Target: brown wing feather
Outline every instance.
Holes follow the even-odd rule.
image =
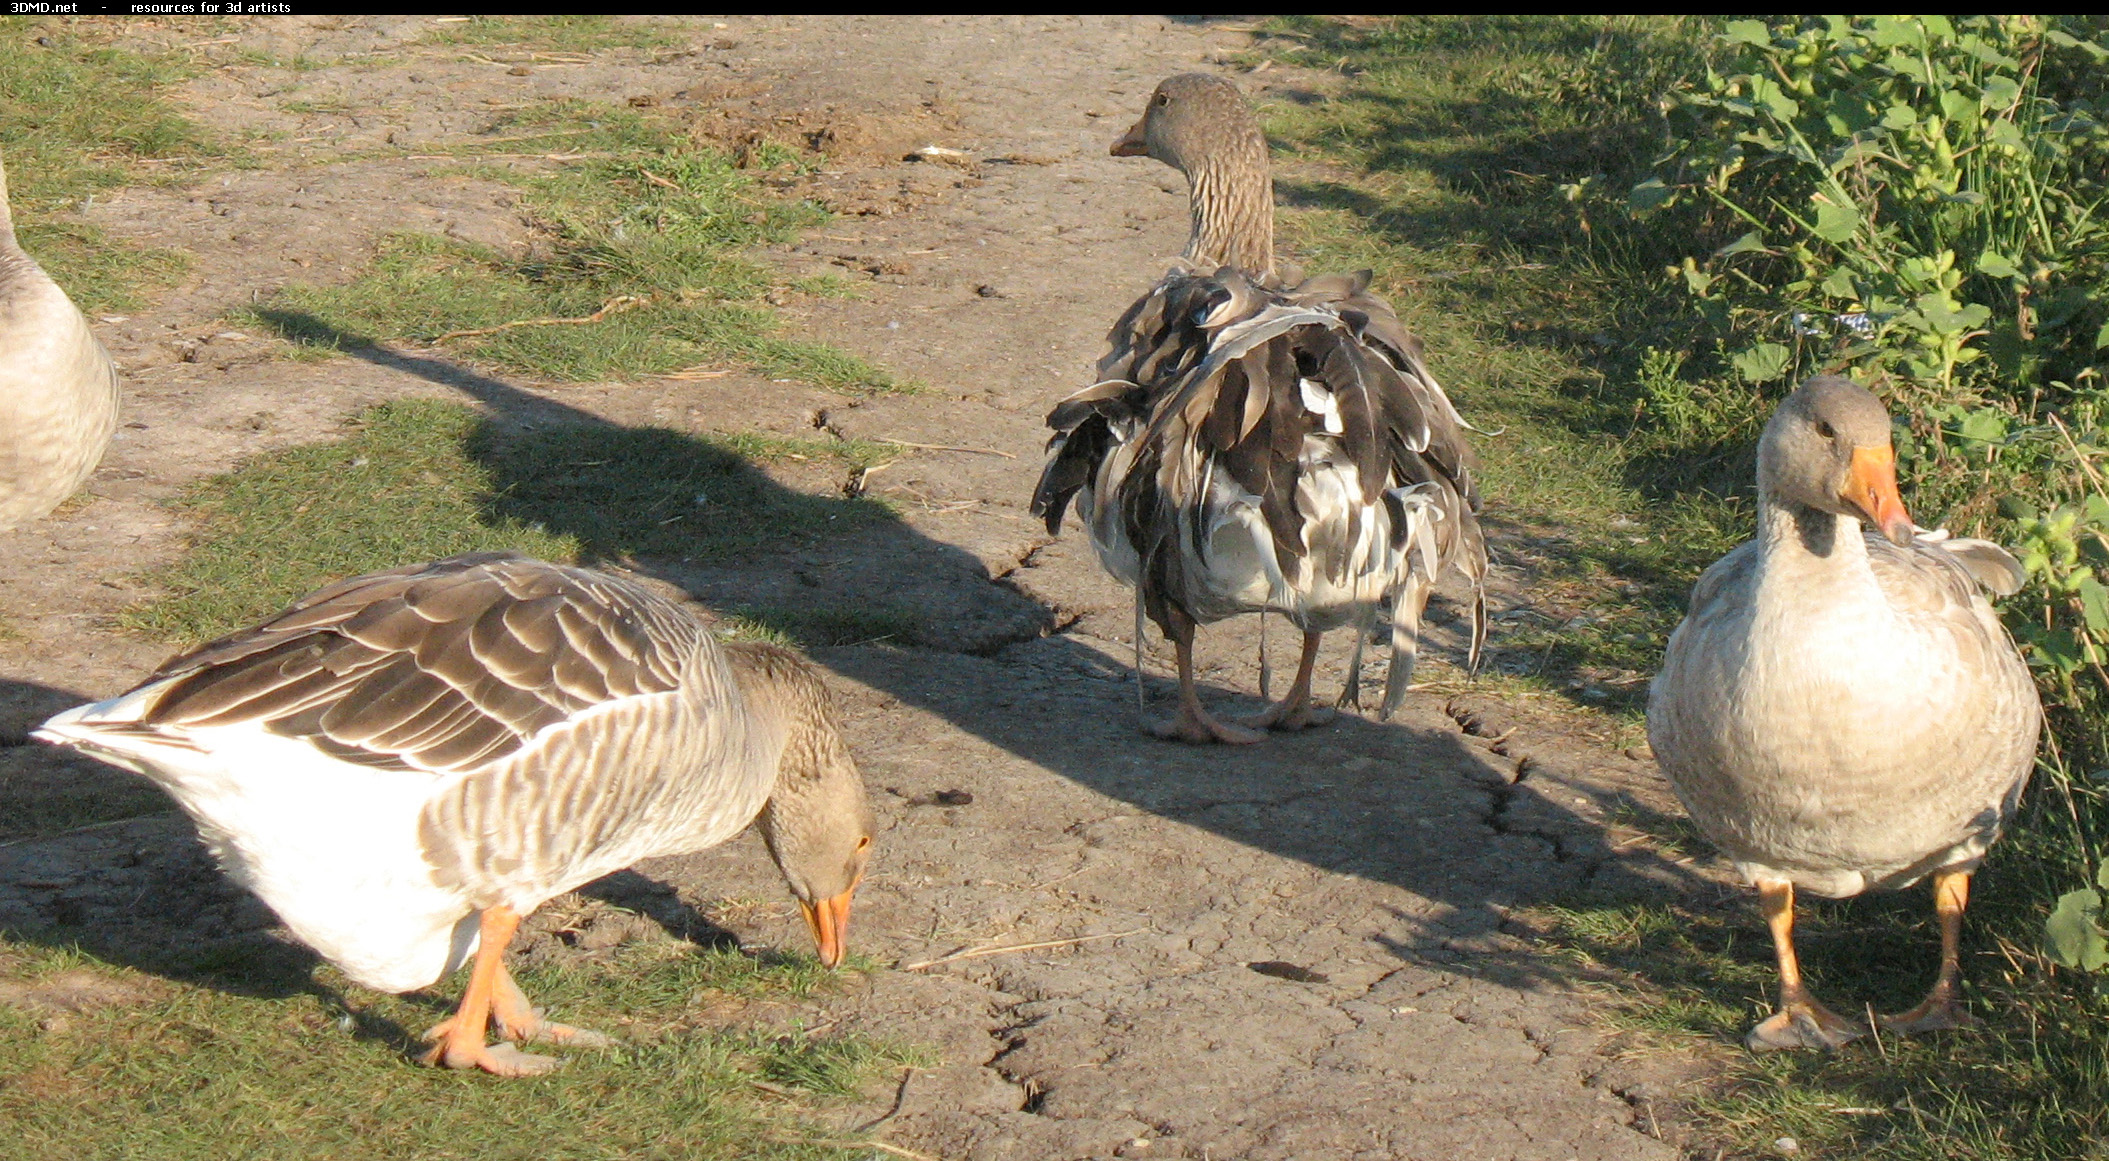
[[[705,629],[679,605],[633,581],[506,554],[478,554],[348,580],[315,593],[276,618],[171,661],[155,676],[171,682],[143,720],[149,724],[203,726],[255,720],[274,732],[307,740],[345,760],[401,769],[464,769],[509,754],[547,726],[608,700],[672,690]]]

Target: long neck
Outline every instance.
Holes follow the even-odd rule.
[[[732,674],[741,691],[748,728],[758,739],[764,735],[774,740],[782,769],[809,775],[824,768],[828,758],[841,744],[825,687],[808,663],[791,650],[760,642],[726,642],[722,646]]]
[[[1272,188],[1262,144],[1260,155],[1207,163],[1189,172],[1191,231],[1185,258],[1205,270],[1228,264],[1259,276],[1274,272]]]

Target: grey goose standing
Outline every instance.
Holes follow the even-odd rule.
[[[48,514],[78,489],[99,463],[116,425],[119,396],[118,378],[111,360],[70,298],[18,244],[12,219],[4,165],[0,165],[0,533]]]
[[[145,774],[177,799],[228,872],[269,904],[295,934],[362,984],[390,992],[430,986],[475,953],[475,966],[457,1015],[427,1034],[438,1041],[426,1062],[516,1076],[544,1071],[556,1061],[485,1041],[492,1019],[506,1041],[597,1044],[605,1038],[542,1020],[507,974],[501,957],[520,920],[547,899],[647,857],[710,848],[756,822],[831,967],[842,957],[852,895],[866,868],[874,821],[821,680],[795,653],[765,644],[721,643],[689,608],[632,579],[505,554],[476,554],[354,578],[318,591],[272,619],[172,660],[134,691],[54,716],[35,735]]]
[[[1138,592],[1137,654],[1145,612],[1175,644],[1181,689],[1180,713],[1151,731],[1192,742],[1253,742],[1264,736],[1251,727],[1296,730],[1330,716],[1311,700],[1312,669],[1323,632],[1348,625],[1359,635],[1345,703],[1358,698],[1361,648],[1381,610],[1390,610],[1392,658],[1382,708],[1387,717],[1402,700],[1417,653],[1420,617],[1438,576],[1454,566],[1478,589],[1486,568],[1467,427],[1425,365],[1422,345],[1369,287],[1370,272],[1286,282],[1273,259],[1273,205],[1266,142],[1242,97],[1230,82],[1203,74],[1181,74],[1158,85],[1141,120],[1111,148],[1115,156],[1148,156],[1183,171],[1190,183],[1191,232],[1182,262],[1120,317],[1094,384],[1060,402],[1048,416],[1054,433],[1032,507],[1054,534],[1073,499],[1103,567]],[[1216,718],[1199,703],[1191,663],[1195,627],[1242,613],[1281,612],[1304,633],[1297,675],[1283,700],[1241,725]],[[1474,599],[1473,654],[1484,631],[1483,599]]]
[[[1780,981],[1780,1009],[1748,1034],[1752,1048],[1834,1047],[1866,1032],[1862,1024],[1823,1007],[1803,983],[1792,939],[1795,890],[1831,897],[1904,887],[1930,875],[1943,939],[1939,975],[1923,1003],[1883,1025],[1907,1033],[1959,1026],[1970,1019],[1960,998],[1959,930],[1971,875],[2010,817],[2033,766],[2042,718],[2035,685],[2014,644],[1978,588],[2010,595],[2025,578],[2015,559],[1993,544],[1915,528],[1898,494],[1888,413],[1873,393],[1845,379],[1818,376],[1791,394],[1767,425],[1758,451],[1758,534],[1703,573],[1650,692],[1647,729],[1661,767],[1697,824],[1756,887],[1775,943]]]

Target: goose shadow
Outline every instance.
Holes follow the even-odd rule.
[[[1685,866],[1645,851],[1612,852],[1606,818],[1644,815],[1640,797],[1595,786],[1575,758],[1546,752],[1519,782],[1520,760],[1468,742],[1447,725],[1381,724],[1345,714],[1335,726],[1246,748],[1188,748],[1137,736],[1128,664],[1054,628],[1054,612],[990,575],[972,553],[928,538],[863,494],[817,495],[781,484],[766,466],[695,433],[617,425],[474,369],[332,329],[310,316],[265,316],[284,332],[449,388],[480,405],[484,425],[465,445],[492,475],[488,511],[576,537],[585,561],[619,564],[682,588],[713,608],[736,610],[752,626],[801,641],[823,665],[1070,781],[1139,808],[1314,867],[1397,885],[1431,904],[1400,933],[1399,954],[1471,954],[1470,941],[1499,929],[1504,909],[1589,887],[1677,893],[1696,882]],[[310,989],[307,952],[270,950],[268,969],[192,976],[232,990]],[[665,489],[653,473],[674,473],[680,491],[706,476],[715,502],[701,514],[625,516],[641,492]],[[161,973],[189,971],[142,947],[139,933],[114,926],[110,935],[66,933],[86,950]],[[85,698],[67,690],[19,693],[0,729],[24,732],[45,712]],[[83,779],[130,778],[44,747],[16,747],[21,763]],[[1572,964],[1541,955],[1508,961],[1500,971],[1518,981],[1571,982]],[[629,875],[588,889],[631,908],[665,890],[640,888]],[[662,908],[652,918],[680,937],[712,938],[707,919]],[[0,931],[38,939],[36,925],[0,918]],[[112,847],[89,859],[99,869],[126,857]],[[1232,690],[1206,688],[1211,701],[1239,696]]]

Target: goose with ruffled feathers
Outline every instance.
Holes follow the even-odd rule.
[[[113,363],[70,298],[18,244],[10,208],[4,164],[0,164],[0,533],[46,515],[73,494],[96,468],[116,427],[120,387]]]
[[[1780,975],[1780,1009],[1748,1034],[1752,1048],[1834,1047],[1866,1032],[1864,1025],[1822,1006],[1803,983],[1792,939],[1795,890],[1833,897],[1904,887],[1931,875],[1942,939],[1939,974],[1924,1003],[1882,1024],[1904,1034],[1968,1024],[1960,993],[1959,931],[1971,875],[2010,817],[2033,766],[2042,718],[2035,684],[2009,636],[1979,589],[2011,595],[2025,579],[2018,562],[1996,545],[1915,528],[1898,493],[1888,413],[1873,393],[1843,378],[1818,376],[1791,394],[1768,424],[1758,450],[1758,534],[1704,572],[1651,689],[1647,730],[1660,766],[1699,826],[1757,888],[1774,939]]]
[[[1032,508],[1055,534],[1073,500],[1104,568],[1137,591],[1138,663],[1144,614],[1175,643],[1181,688],[1178,716],[1149,728],[1160,736],[1198,742],[1258,742],[1264,729],[1300,729],[1331,716],[1311,699],[1312,671],[1323,632],[1351,625],[1358,639],[1344,703],[1358,700],[1361,647],[1381,612],[1389,610],[1392,656],[1382,707],[1387,717],[1402,701],[1417,654],[1421,613],[1439,575],[1456,568],[1474,588],[1473,656],[1483,633],[1485,556],[1466,425],[1426,366],[1422,345],[1370,287],[1370,272],[1289,281],[1278,274],[1273,255],[1273,205],[1266,142],[1242,97],[1230,82],[1203,74],[1181,74],[1159,84],[1139,122],[1111,148],[1115,156],[1148,156],[1183,171],[1190,184],[1190,236],[1182,262],[1116,322],[1095,384],[1060,402],[1048,416],[1053,433]],[[1285,614],[1304,634],[1297,673],[1284,698],[1241,724],[1221,720],[1200,705],[1191,657],[1196,628],[1241,613]]]
[[[545,1071],[557,1062],[513,1047],[533,1039],[590,1046],[606,1038],[544,1020],[508,976],[501,958],[521,919],[549,898],[648,857],[704,850],[756,823],[803,911],[828,967],[842,959],[852,895],[866,868],[874,822],[821,680],[795,653],[766,644],[720,642],[691,608],[632,578],[501,554],[476,554],[354,578],[316,592],[270,620],[172,660],[132,692],[54,716],[35,735],[146,775],[185,808],[226,871],[270,905],[295,934],[362,984],[393,993],[431,985],[475,954],[475,965],[457,1015],[427,1034],[438,1041],[426,1062],[516,1076]],[[485,1043],[493,1020],[506,1044]]]

